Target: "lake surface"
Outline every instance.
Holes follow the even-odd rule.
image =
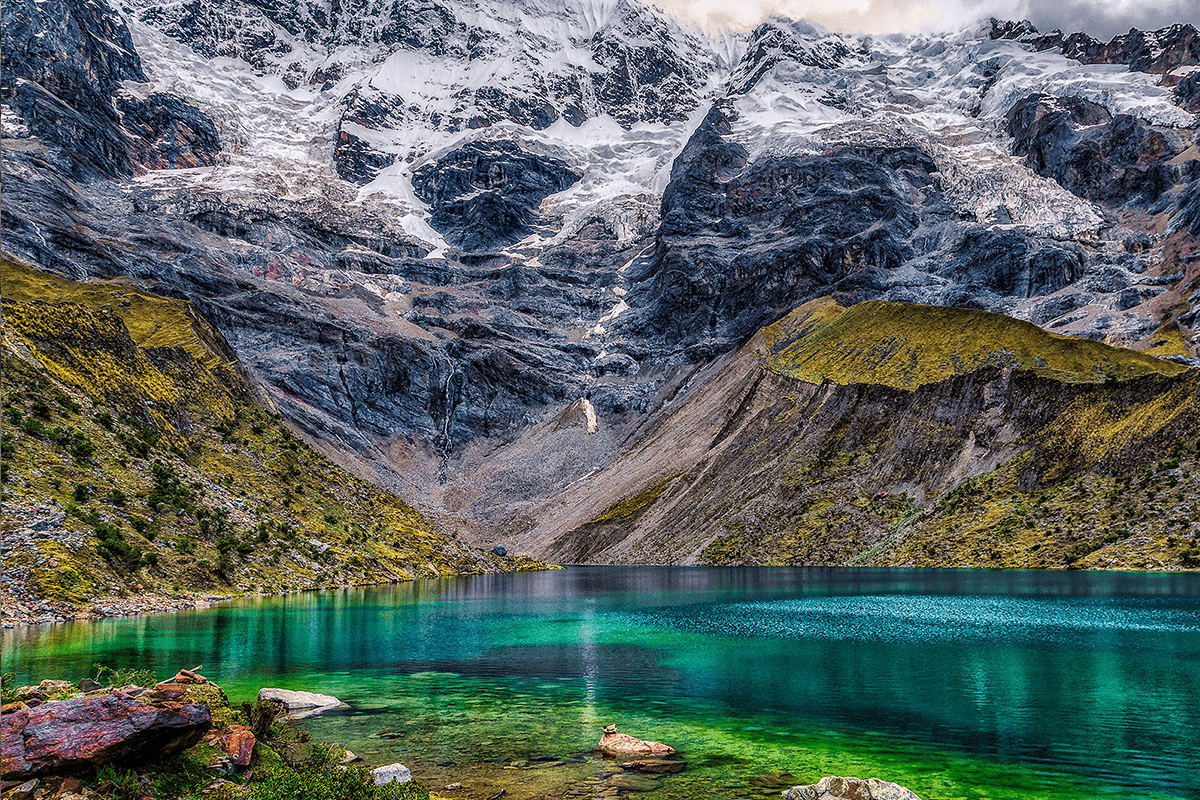
[[[828,774],[875,776],[904,784],[924,798],[1200,798],[1200,575],[1119,573],[850,569],[583,567],[560,571],[419,581],[410,584],[236,601],[203,611],[5,631],[2,669],[16,671],[19,682],[86,675],[93,663],[154,668],[161,677],[198,664],[236,700],[249,699],[264,684],[329,693],[348,701],[350,711],[305,722],[315,739],[339,742],[377,764],[402,759],[427,786],[463,782],[455,797],[485,797],[505,787],[510,798],[612,796],[613,766],[587,756],[605,724],[677,747],[690,763],[686,773],[665,777],[647,799],[778,797],[781,770],[806,783]]]

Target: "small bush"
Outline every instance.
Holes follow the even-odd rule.
[[[15,700],[15,691],[17,687],[15,680],[15,673],[10,671],[0,674],[0,704],[6,704]]]
[[[99,683],[116,687],[128,685],[134,685],[144,687],[153,687],[157,682],[157,677],[154,671],[146,669],[124,668],[114,669],[99,663],[95,663],[92,668],[96,670],[94,680]]]
[[[113,765],[106,765],[99,768],[96,773],[97,789],[100,793],[114,800],[138,800],[142,797],[143,791],[136,772],[117,770]]]
[[[351,768],[344,770],[328,769],[304,765],[295,770],[274,770],[260,783],[252,784],[252,797],[256,800],[429,800],[428,790],[418,784],[412,783],[402,785],[393,783],[377,787],[370,773],[364,768]]]
[[[128,569],[135,570],[150,563],[141,549],[128,543],[122,529],[116,524],[101,522],[94,527],[93,535],[99,540],[96,549],[99,555],[114,566],[122,566]],[[153,563],[157,563],[157,555],[155,554]]]
[[[279,726],[287,716],[287,710],[283,703],[276,700],[269,700],[263,699],[254,704],[243,702],[242,709],[251,730],[257,739],[266,740],[275,738],[279,733]]]

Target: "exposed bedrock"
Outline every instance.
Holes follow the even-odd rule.
[[[600,358],[600,344],[568,335],[581,319],[595,319],[612,309],[616,257],[605,267],[578,261],[542,267],[494,257],[476,265],[421,258],[429,251],[385,215],[337,201],[336,195],[299,204],[265,195],[142,187],[123,191],[95,182],[89,195],[42,165],[39,151],[5,150],[5,250],[74,277],[126,275],[146,282],[159,292],[194,300],[230,340],[242,364],[258,379],[288,418],[315,436],[371,454],[379,441],[402,435],[445,452],[475,438],[503,435],[527,425],[546,407],[579,397],[589,376],[628,366]],[[571,240],[623,254],[614,234],[595,222]],[[617,386],[605,410],[627,401],[628,390]]]
[[[1200,71],[1193,71],[1183,78],[1176,85],[1173,92],[1177,103],[1190,112],[1200,114]]]
[[[1065,56],[1086,64],[1127,64],[1132,71],[1166,74],[1179,67],[1200,64],[1200,32],[1192,24],[1176,24],[1154,31],[1131,30],[1127,33],[1115,36],[1106,44],[1081,31],[1066,35],[1057,30],[1043,35],[1027,20],[1017,22],[992,19],[991,39],[1014,39],[1029,43],[1037,50],[1059,50]]]
[[[210,164],[221,147],[214,124],[206,115],[174,95],[159,94],[143,99],[124,92],[121,82],[147,80],[127,28],[106,4],[51,0],[32,2],[6,2],[0,15],[3,54],[0,98],[19,112],[31,134],[60,147],[66,168],[77,178],[127,176],[147,169]]]
[[[413,185],[417,195],[432,207],[431,224],[451,242],[468,250],[478,250],[515,242],[529,233],[535,223],[537,207],[546,196],[561,191],[578,181],[582,175],[561,159],[527,152],[517,142],[501,141],[471,142],[443,156],[435,162],[418,167],[413,174]]]
[[[1014,154],[1025,156],[1026,163],[1038,174],[1051,178],[1076,195],[1101,204],[1122,204],[1133,200],[1143,204],[1153,202],[1181,178],[1181,169],[1169,162],[1186,147],[1178,133],[1163,129],[1157,129],[1130,115],[1112,116],[1104,107],[1077,97],[1055,97],[1035,93],[1016,103],[1007,114],[1007,130],[1014,140]]]
[[[920,148],[842,145],[818,155],[750,158],[748,152],[730,136],[736,115],[730,103],[717,102],[676,160],[662,202],[662,219],[653,256],[631,276],[639,281],[629,303],[639,310],[618,328],[632,339],[660,330],[661,337],[647,353],[682,352],[692,361],[729,349],[798,303],[827,293],[847,303],[879,298],[1006,311],[1014,301],[1051,294],[1084,276],[1089,255],[1082,246],[1040,236],[1022,228],[984,225],[959,213],[943,195],[937,163]]]

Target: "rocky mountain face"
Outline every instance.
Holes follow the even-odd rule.
[[[441,532],[403,501],[343,472],[311,449],[262,405],[227,342],[190,303],[138,291],[124,282],[76,282],[5,260],[0,361],[5,385],[3,451],[5,572],[0,587],[6,624],[173,607],[191,592],[256,592],[378,582],[436,574],[492,572],[540,566],[522,557],[504,558],[474,549]]]
[[[121,277],[194,304],[226,337],[243,367],[286,418],[340,464],[490,537],[540,537],[533,510],[619,458],[653,414],[686,400],[758,331],[813,298],[929,304],[1000,313],[1054,331],[1194,363],[1200,221],[1194,27],[1132,33],[1104,46],[1000,21],[937,36],[848,37],[772,18],[747,36],[702,36],[636,0],[325,0],[288,4],[243,0],[121,6],[55,0],[5,5],[2,71],[5,250],[72,278]]]
[[[579,489],[546,504],[524,542],[566,562],[834,565],[1185,567],[1200,565],[1199,530],[1189,516],[1200,489],[1193,472],[1197,450],[1196,406],[1200,399],[1196,370],[1123,349],[1050,335],[1032,325],[989,313],[870,301],[844,309],[829,299],[804,305],[695,378],[698,387],[686,399],[649,415],[615,463],[582,479]]]
[[[1107,43],[1097,40],[1083,31],[1065,35],[1057,29],[1044,35],[1026,21],[1017,22],[992,19],[990,36],[994,39],[1014,39],[1031,44],[1037,50],[1058,50],[1065,56],[1085,64],[1115,64],[1126,65],[1132,70],[1169,76],[1181,67],[1200,65],[1200,33],[1193,24],[1179,23],[1157,31],[1143,31],[1132,28],[1128,33],[1115,36]]]
[[[220,146],[219,135],[207,115],[170,92],[145,95],[118,94],[123,81],[146,81],[127,26],[112,11],[97,3],[53,2],[19,2],[6,5],[2,13],[4,64],[0,95],[20,117],[27,132],[61,148],[60,170],[78,176],[126,177],[144,170],[212,165]]]

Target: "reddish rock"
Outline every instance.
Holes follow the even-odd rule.
[[[79,780],[71,777],[64,779],[55,793],[55,797],[60,797],[69,794],[78,794],[82,793],[82,786]]]
[[[595,749],[605,755],[616,757],[650,756],[659,757],[676,754],[675,749],[662,743],[642,740],[627,734],[618,733],[615,725],[609,725],[603,729],[603,736]]]
[[[172,684],[202,684],[210,682],[205,676],[198,674],[198,670],[203,666],[197,666],[190,670],[186,669],[180,669],[177,674],[167,681],[163,681],[160,685],[171,683]]]
[[[190,687],[187,685],[176,683],[159,683],[152,690],[153,696],[158,700],[178,701],[186,695]]]
[[[6,779],[25,778],[46,774],[89,770],[103,764],[116,763],[122,766],[135,766],[178,753],[198,743],[211,726],[211,714],[206,706],[165,702],[155,706],[127,696],[116,694],[65,700],[5,715],[0,723],[0,776]]]
[[[224,751],[236,767],[244,767],[250,764],[256,739],[249,727],[242,725],[233,724],[220,731],[209,733],[208,740],[211,745]]]

